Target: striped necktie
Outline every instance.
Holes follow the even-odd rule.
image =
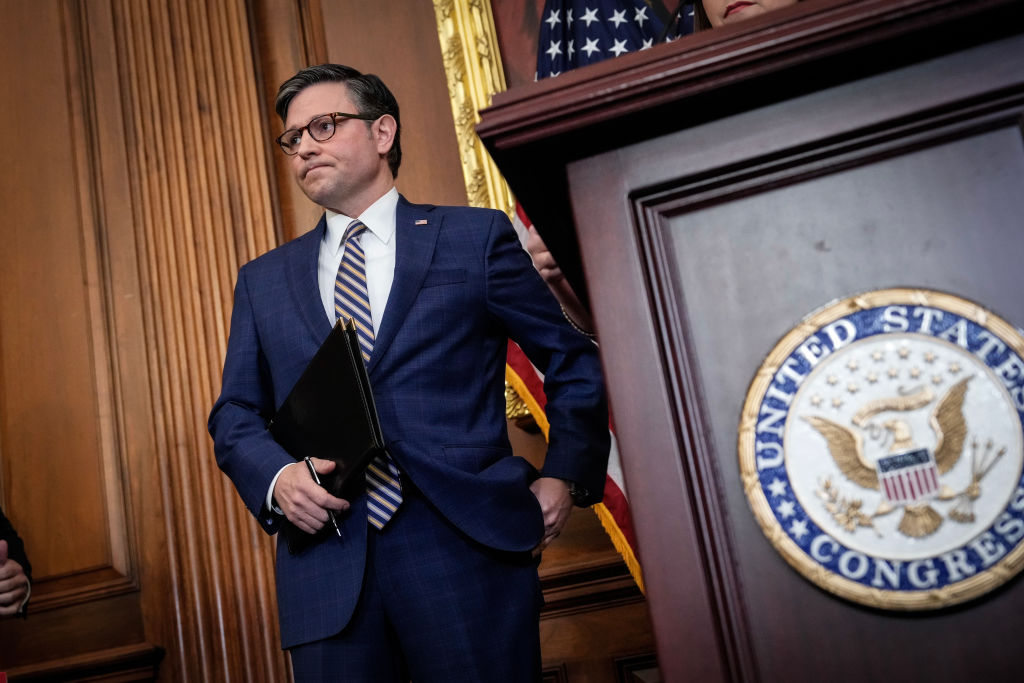
[[[358,240],[367,229],[362,222],[355,220],[348,225],[343,240],[344,252],[335,282],[335,310],[338,318],[352,318],[356,324],[360,347],[364,362],[368,362],[373,348],[374,334],[366,283],[365,254]],[[368,497],[368,522],[378,529],[382,529],[395,513],[402,500],[399,472],[392,459],[383,452],[372,461],[366,472],[366,486]]]

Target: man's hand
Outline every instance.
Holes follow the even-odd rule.
[[[545,529],[543,538],[533,552],[535,556],[545,549],[560,533],[570,515],[573,502],[569,489],[568,483],[561,479],[550,477],[541,477],[532,483],[530,488],[540,503],[544,518]]]
[[[529,226],[526,247],[531,256],[533,264],[565,312],[578,327],[589,332],[594,329],[593,318],[577,296],[552,255],[541,238],[535,227]]]
[[[553,288],[565,279],[563,274],[553,256],[540,236],[535,227],[529,226],[526,247],[531,256],[534,266],[549,285]]]
[[[23,568],[19,563],[8,557],[8,545],[6,540],[0,540],[0,617],[13,616],[19,611],[28,593],[29,582]]]
[[[328,521],[328,509],[338,512],[347,511],[351,505],[348,501],[333,496],[313,480],[304,463],[295,463],[284,468],[276,481],[272,496],[289,521],[306,533],[317,533]],[[330,473],[336,465],[333,461],[316,458],[310,459],[319,475]]]

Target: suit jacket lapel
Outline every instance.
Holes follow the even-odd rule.
[[[374,342],[374,347],[367,370],[372,372],[397,333],[419,291],[431,262],[440,226],[440,217],[430,211],[434,207],[413,205],[403,198],[399,200],[396,217],[396,232],[397,246],[394,279],[383,318]]]
[[[289,285],[301,316],[317,340],[322,342],[329,334],[332,326],[325,313],[321,297],[318,278],[319,249],[326,230],[326,218],[324,214],[315,228],[298,239],[294,249],[290,252],[287,267]]]

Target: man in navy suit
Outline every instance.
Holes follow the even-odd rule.
[[[295,555],[278,543],[276,573],[282,639],[298,680],[397,681],[532,681],[540,678],[539,612],[542,600],[536,568],[540,551],[559,534],[574,503],[585,507],[601,499],[609,446],[604,388],[594,344],[568,324],[503,213],[491,210],[409,204],[393,187],[401,159],[399,107],[380,79],[337,64],[306,68],[280,86],[276,106],[286,131],[278,140],[300,188],[326,212],[313,230],[245,265],[238,274],[222,390],[208,421],[219,464],[265,532],[274,533],[285,519],[306,532],[318,532],[335,512],[341,532]],[[367,364],[390,461],[401,490],[392,516],[382,525],[368,523],[368,494],[344,500],[331,496],[271,438],[265,427],[345,307],[335,301],[336,280],[349,248],[359,255],[373,327]],[[515,340],[545,375],[550,447],[541,473],[511,452],[505,424],[504,363],[508,338]],[[367,228],[349,242],[346,229],[358,221]],[[313,459],[317,472],[327,474],[334,463]]]

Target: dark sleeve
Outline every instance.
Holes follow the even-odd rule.
[[[23,568],[30,582],[31,582],[31,567],[24,549],[24,544],[9,521],[4,514],[2,509],[0,509],[0,540],[4,540],[8,542],[8,557],[19,563]]]
[[[517,342],[529,359],[544,374],[545,413],[549,423],[548,448],[541,474],[573,482],[585,494],[575,502],[582,506],[594,505],[602,500],[610,450],[609,418],[603,377],[597,348],[593,342],[570,325],[550,290],[531,263],[529,255],[522,246],[507,216],[495,210],[487,250],[487,298],[490,309],[503,323],[510,338]]]

